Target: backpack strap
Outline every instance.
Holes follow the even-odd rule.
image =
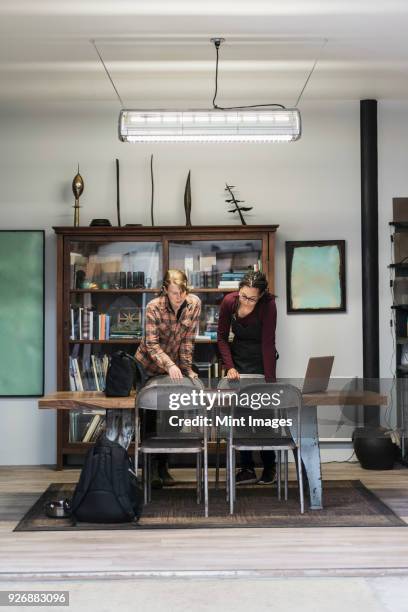
[[[78,491],[78,495],[74,496],[75,500],[75,504],[72,505],[71,510],[72,515],[74,515],[79,506],[80,506],[88,491],[92,481],[96,473],[97,467],[97,462],[95,459],[95,446],[89,449],[86,457],[85,466],[91,463],[90,468],[82,471],[79,483],[78,484],[75,493]]]
[[[131,505],[125,484],[125,478],[127,475],[127,469],[124,464],[127,463],[127,453],[125,449],[116,445],[111,446],[112,462],[112,481],[114,492],[124,512],[133,520],[137,516]]]

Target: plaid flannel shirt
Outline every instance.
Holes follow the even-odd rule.
[[[186,304],[178,320],[169,302],[167,296],[163,295],[156,298],[149,302],[146,308],[145,329],[145,334],[136,353],[136,358],[150,375],[165,374],[172,365],[177,365],[185,376],[192,375],[192,364],[194,341],[197,331],[201,309],[201,301],[196,295],[188,294],[186,298]]]

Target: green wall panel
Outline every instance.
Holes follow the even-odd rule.
[[[40,230],[31,231],[0,231],[0,396],[41,396],[44,392],[44,232]]]

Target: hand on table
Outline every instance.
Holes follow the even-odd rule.
[[[183,375],[180,369],[175,365],[173,365],[169,368],[168,373],[172,380],[176,381],[177,380],[181,380],[183,377]]]
[[[239,380],[240,378],[239,372],[234,368],[230,368],[227,373],[227,379],[230,380]]]

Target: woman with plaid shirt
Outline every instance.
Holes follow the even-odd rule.
[[[145,334],[136,353],[136,357],[141,377],[141,387],[153,376],[167,374],[175,381],[183,378],[183,376],[196,377],[197,375],[192,368],[194,341],[197,332],[201,310],[201,300],[195,295],[188,293],[187,278],[184,272],[180,270],[168,270],[164,278],[161,295],[148,303],[145,316]],[[164,484],[168,486],[174,484],[174,480],[168,472],[166,457],[162,456],[157,459],[158,477],[154,477],[152,484],[160,485]],[[151,433],[155,431],[155,414],[147,410],[148,414],[145,424],[147,432]]]

